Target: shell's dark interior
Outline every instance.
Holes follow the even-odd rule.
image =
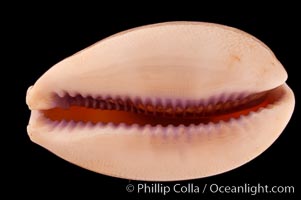
[[[159,124],[163,126],[173,125],[176,126],[182,124],[186,126],[193,124],[197,125],[202,123],[206,124],[210,122],[216,123],[222,120],[224,121],[228,121],[232,118],[238,118],[243,115],[247,115],[252,111],[256,112],[261,108],[263,108],[279,99],[282,93],[281,86],[279,87],[268,91],[250,95],[246,97],[229,101],[206,105],[191,105],[187,104],[184,108],[180,106],[165,105],[165,107],[159,104],[154,105],[150,104],[143,105],[140,100],[139,102],[128,99],[123,100],[120,98],[115,99],[111,98],[104,99],[100,98],[94,99],[91,97],[84,97],[80,95],[73,97],[67,94],[63,97],[56,97],[57,105],[65,105],[42,111],[45,117],[53,121],[59,121],[63,120],[67,121],[84,122],[91,122],[95,124],[100,122],[105,124],[110,123],[117,124],[124,123],[128,125],[137,124],[141,126],[148,124],[155,126]]]

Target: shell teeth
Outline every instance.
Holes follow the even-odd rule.
[[[148,134],[150,132],[155,132],[153,131],[157,128],[153,128],[150,124],[145,124],[147,125],[143,126],[142,130],[142,134]]]
[[[209,97],[208,104],[214,104],[212,105],[216,104],[219,99],[216,97],[212,96],[210,99]]]
[[[172,106],[169,102],[165,108],[165,112],[166,116],[173,116],[174,112],[174,111]]]
[[[105,126],[104,123],[100,122],[96,122],[98,123],[94,124],[95,129],[96,127],[101,128],[103,128]]]
[[[229,110],[231,107],[231,102],[229,101],[225,103],[223,107],[225,110]]]
[[[252,94],[254,95],[250,95],[247,99],[249,100],[247,101],[252,101],[262,97],[263,96],[265,95],[263,94]]]
[[[86,124],[85,122],[79,121],[78,123],[77,121],[77,126],[75,127],[80,128],[84,128]]]
[[[113,99],[110,97],[109,97],[105,99],[106,106],[108,110],[113,110],[115,108],[115,104]]]
[[[107,107],[106,101],[102,100],[100,100],[99,103],[99,108],[104,110],[108,108]]]
[[[138,100],[134,103],[137,104],[135,106],[137,110],[137,113],[141,113],[142,114],[146,113],[146,110],[145,105],[146,104],[142,103],[141,99],[136,99]]]
[[[133,128],[137,130],[140,130],[140,126],[136,123],[135,123],[131,125],[131,128]]]
[[[189,132],[188,137],[189,138],[195,134],[196,132],[197,134],[197,131],[198,125],[192,124],[188,126],[188,134]]]
[[[122,98],[120,102],[119,102],[121,110],[128,111],[130,111],[128,112],[132,111],[132,106],[134,105],[131,100],[131,99],[127,97],[123,99]]]
[[[157,115],[161,115],[160,116],[164,114],[164,108],[160,100],[155,107],[156,113]]]
[[[240,100],[236,100],[232,102],[231,105],[233,107],[235,107],[241,104]]]
[[[114,123],[112,122],[110,122],[106,124],[106,127],[113,128],[115,129],[116,127]]]
[[[246,98],[243,99],[239,101],[239,105],[241,105],[247,103],[249,100]]]
[[[207,113],[207,114],[212,112],[213,110],[213,106],[214,105],[210,104],[206,106],[205,109],[205,113]]]
[[[62,90],[60,90],[56,93],[59,97],[63,98],[66,94],[66,92]]]
[[[150,113],[154,114],[155,112],[155,108],[152,104],[148,103],[148,105],[147,103],[145,107],[147,111],[149,113]]]
[[[71,129],[75,128],[77,123],[73,120],[71,120],[69,121],[67,127],[68,125],[69,129]]]
[[[58,122],[60,123],[57,124],[57,128],[60,129],[65,128],[67,124],[67,121],[66,120],[62,120]]]
[[[215,108],[216,112],[218,112],[222,110],[223,106],[223,104],[221,102],[217,104]]]
[[[224,93],[219,96],[215,96],[205,100],[204,99],[200,100],[186,101],[179,99],[168,99],[150,98],[146,98],[142,99],[137,97],[132,100],[133,98],[126,97],[122,98],[118,96],[113,97],[109,95],[101,96],[89,95],[85,94],[81,95],[74,91],[68,92],[61,90],[56,93],[58,98],[60,98],[59,102],[59,106],[67,109],[69,105],[85,106],[85,107],[105,109],[112,110],[121,110],[134,112],[144,114],[162,115],[173,116],[178,115],[187,116],[193,116],[206,113],[219,112],[220,109],[226,110],[247,103],[248,101],[252,101],[262,97],[266,93],[255,94],[249,95],[246,93],[234,93],[230,94]]]
[[[68,92],[68,95],[71,97],[76,97],[78,95],[77,92],[73,91],[69,91],[71,92]]]
[[[242,100],[246,98],[248,95],[245,91],[244,93],[239,93],[239,95],[237,97],[238,100]]]
[[[118,128],[123,129],[127,128],[128,126],[124,123],[120,123],[118,126]]]
[[[86,98],[90,95],[88,94],[82,94],[80,95],[84,98]]]
[[[90,107],[90,98],[88,97],[84,99],[84,106],[86,107]]]
[[[233,93],[229,95],[227,101],[228,103],[228,101],[232,102],[232,101],[236,100],[237,94],[235,93]]]
[[[54,128],[58,126],[60,122],[61,121],[53,121],[52,125],[54,125],[51,127],[55,127]],[[49,121],[51,121],[50,119]]]
[[[133,108],[134,104],[132,102],[128,97],[125,101],[126,107],[127,107],[126,111],[130,111],[133,112]]]
[[[190,107],[186,107],[185,112],[187,116],[193,116],[195,112],[196,108],[193,106],[188,106]]]
[[[205,108],[201,105],[199,105],[196,109],[196,113],[197,115],[201,115],[203,113],[204,109]]]
[[[176,116],[182,116],[182,114],[184,110],[181,105],[179,105],[175,107],[175,112]]]
[[[158,124],[160,125],[156,125],[153,130],[154,134],[155,135],[159,135],[157,136],[165,134],[165,129],[162,125]]]
[[[225,103],[227,100],[227,95],[224,93],[219,96],[221,97],[219,97],[217,102]]]
[[[164,137],[166,138],[174,135],[176,131],[175,132],[175,127],[171,125],[167,125],[169,126],[165,127],[165,130],[163,136]]]
[[[98,106],[98,101],[94,99],[92,101],[92,106],[93,108],[97,108]]]
[[[89,108],[108,110],[118,110],[127,111],[135,113],[149,115],[148,117],[162,117],[166,116],[168,120],[172,120],[171,117],[178,117],[176,124],[180,122],[180,118],[189,117],[183,122],[187,128],[190,119],[192,123],[198,123],[197,118],[201,116],[200,123],[208,124],[208,121],[218,113],[223,115],[235,108],[241,109],[245,108],[240,106],[246,104],[250,101],[254,101],[253,104],[257,102],[258,98],[262,98],[266,93],[247,95],[246,93],[224,94],[204,100],[189,100],[185,101],[182,99],[170,99],[148,98],[142,99],[138,97],[134,97],[134,98],[126,96],[121,97],[116,95],[116,96],[105,95],[101,96],[99,94],[96,98],[92,95],[83,95],[73,92],[68,93],[64,91],[58,91],[56,97],[58,100],[59,107],[66,108],[69,106],[83,106]],[[122,125],[128,127],[133,126],[128,124],[126,125]],[[218,123],[216,119],[214,119],[214,124]],[[109,127],[113,124],[104,124]],[[164,125],[165,129],[167,125],[165,121]],[[121,125],[116,123],[115,127]],[[173,127],[177,127],[180,125],[173,125]],[[62,121],[58,126],[62,126]],[[229,119],[225,120],[229,122]],[[263,110],[261,109],[257,111]]]
[[[81,102],[81,97],[78,95],[73,98],[72,99],[71,103],[69,104],[72,106],[80,106]]]
[[[122,110],[122,101],[120,97],[117,97],[115,101],[115,109],[118,110]]]

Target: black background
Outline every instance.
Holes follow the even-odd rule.
[[[50,196],[59,197],[63,194],[73,197],[79,195],[92,196],[96,199],[100,199],[107,195],[122,194],[124,198],[128,197],[143,198],[146,194],[129,193],[124,189],[129,182],[135,185],[141,182],[115,178],[95,173],[81,168],[67,162],[30,141],[26,132],[26,127],[30,113],[25,103],[26,89],[31,85],[51,66],[68,56],[104,38],[120,31],[146,24],[168,21],[204,21],[224,24],[241,29],[253,35],[261,40],[271,48],[287,70],[289,77],[287,82],[296,94],[296,107],[292,118],[285,130],[274,144],[261,155],[252,161],[236,169],[226,173],[207,178],[178,182],[184,185],[190,183],[201,186],[205,184],[216,183],[222,185],[262,184],[275,185],[294,185],[296,194],[257,195],[255,199],[275,198],[284,199],[296,198],[301,186],[298,182],[300,174],[300,165],[296,162],[300,160],[300,152],[298,135],[300,128],[298,122],[300,115],[298,100],[300,96],[300,84],[298,78],[299,57],[297,48],[300,44],[299,35],[297,28],[298,20],[297,13],[288,9],[275,10],[271,9],[269,13],[260,13],[256,10],[238,13],[224,11],[220,12],[204,13],[205,8],[195,11],[182,12],[185,8],[172,12],[172,8],[163,12],[155,10],[147,12],[142,9],[139,13],[125,10],[122,14],[111,8],[100,7],[98,11],[91,11],[87,9],[80,9],[75,11],[70,8],[46,11],[42,8],[29,10],[15,11],[15,18],[5,21],[6,28],[2,31],[8,34],[3,39],[10,43],[6,50],[9,56],[5,56],[9,63],[6,67],[9,71],[10,84],[3,85],[12,93],[9,102],[9,122],[10,129],[4,133],[1,146],[5,148],[3,166],[7,167],[3,172],[3,176],[8,178],[5,185],[8,189],[14,189],[12,196],[18,194],[21,188],[27,190],[21,194],[25,196],[44,198],[35,191],[41,191],[44,196]],[[195,197],[199,199],[230,197],[237,199],[252,197],[249,195],[230,194],[226,195],[216,194],[185,194],[191,197]],[[186,197],[182,194],[171,194],[177,198]],[[163,183],[171,186],[177,182]],[[162,197],[161,193],[155,197]],[[105,13],[106,9],[110,14]]]

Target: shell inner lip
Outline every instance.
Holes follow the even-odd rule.
[[[140,126],[150,125],[155,126],[160,125],[164,127],[171,125],[173,126],[177,126],[181,125],[188,126],[192,124],[196,125],[212,123],[219,123],[221,120],[226,122],[233,118],[238,119],[242,116],[246,116],[253,112],[257,112],[262,108],[266,108],[270,105],[281,99],[285,91],[280,85],[279,87],[266,91],[249,95],[245,97],[223,102],[220,101],[214,104],[205,105],[201,103],[186,103],[176,105],[170,104],[163,105],[159,102],[152,102],[142,103],[141,99],[132,100],[128,98],[93,98],[90,96],[84,97],[80,94],[72,96],[67,93],[62,97],[55,95],[55,103],[57,107],[46,110],[39,110],[47,120],[51,122],[62,121],[68,121],[97,124],[113,124],[116,126],[123,124],[130,126],[136,124]]]

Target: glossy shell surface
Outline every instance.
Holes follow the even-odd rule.
[[[205,177],[225,172],[240,166],[253,159],[269,147],[282,132],[289,120],[294,108],[294,95],[286,83],[287,73],[270,49],[256,38],[238,29],[216,24],[197,22],[169,22],[135,28],[109,37],[65,59],[52,67],[32,86],[28,89],[26,101],[31,111],[28,132],[31,140],[68,161],[87,169],[104,174],[128,179],[170,181],[191,179]],[[57,119],[53,110],[57,108],[69,109],[71,105],[101,110],[122,110],[130,114],[125,121],[111,122],[115,115],[104,112],[102,119],[91,119],[82,113],[77,118]],[[193,123],[186,119],[191,112],[194,119]],[[173,118],[178,113],[181,117]]]

